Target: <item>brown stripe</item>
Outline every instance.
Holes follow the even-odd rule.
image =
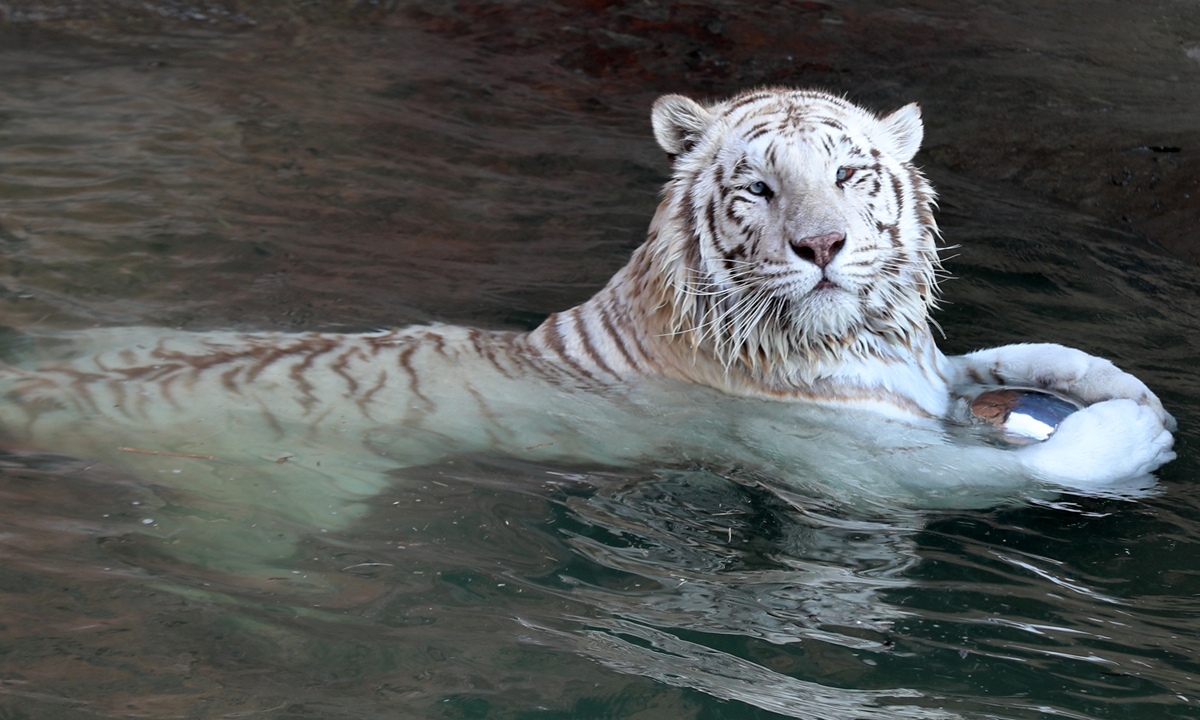
[[[711,200],[705,207],[704,214],[704,219],[711,238],[715,241],[719,238],[719,233],[717,229],[715,215],[715,200]]]
[[[477,354],[491,363],[491,365],[507,379],[514,379],[507,369],[502,366],[495,356],[495,349],[491,343],[483,341],[484,336],[484,332],[477,329],[470,329],[468,336]]]
[[[745,156],[744,155],[735,162],[730,178],[730,182],[736,182],[745,175],[751,173],[752,169]]]
[[[685,188],[680,198],[680,206],[686,210],[690,215],[691,209],[692,211],[694,197],[689,186],[688,188]]]
[[[728,113],[750,104],[770,98],[773,95],[769,93],[751,93],[738,98],[734,99],[728,107]]]
[[[684,268],[693,273],[698,273],[701,268],[701,239],[697,233],[693,230],[689,241],[685,245],[681,257]]]
[[[104,376],[79,371],[72,368],[63,368],[59,371],[72,376],[71,388],[76,397],[72,398],[84,409],[82,413],[86,415],[88,411],[102,415],[98,405],[89,385],[102,379]]]
[[[772,122],[769,120],[764,120],[750,127],[743,135],[743,142],[750,142],[772,131]]]
[[[627,365],[637,371],[641,371],[640,364],[636,362],[626,346],[623,336],[619,334],[614,326],[606,304],[601,304],[599,307],[600,320],[603,327],[624,358]]]
[[[590,380],[595,381],[595,377],[568,355],[564,337],[559,326],[564,313],[557,313],[548,318],[544,325],[547,329],[547,338],[551,349],[558,355],[560,359],[580,374]]]
[[[351,357],[355,355],[361,356],[361,350],[356,346],[352,346],[337,357],[335,361],[330,365],[330,369],[336,374],[342,377],[347,382],[347,396],[352,397],[357,393],[358,387],[358,382],[351,374],[346,371]]]
[[[398,358],[400,366],[406,371],[409,377],[409,388],[412,393],[427,405],[432,407],[433,403],[420,390],[419,376],[411,363],[412,356],[418,350],[419,346],[414,343],[404,348],[399,354]]]
[[[296,352],[296,348],[286,349],[281,348],[269,349],[261,348],[254,348],[249,354],[253,357],[259,357],[258,362],[251,367],[247,374],[247,382],[254,382],[260,374],[282,357],[292,354]],[[210,364],[202,367],[194,366],[196,371],[199,372],[212,365]]]
[[[732,271],[732,261],[746,256],[744,243],[739,243],[728,249],[723,247],[719,248],[722,256],[725,260],[726,269]]]
[[[362,396],[354,399],[361,413],[367,418],[371,420],[376,419],[369,413],[368,406],[373,400],[374,395],[386,386],[388,375],[387,371],[380,371],[376,384]]]
[[[314,386],[306,379],[306,371],[310,368],[317,357],[328,349],[308,354],[303,361],[292,366],[289,371],[289,376],[297,385],[303,394],[303,398],[298,401],[307,416],[312,407],[320,402],[313,392]]]
[[[638,352],[646,361],[646,363],[653,367],[662,375],[663,371],[662,365],[658,361],[651,353],[647,351],[641,340],[640,332],[635,330],[627,336],[632,338]],[[624,315],[629,316],[626,311]]]
[[[223,387],[227,390],[236,394],[240,394],[240,388],[236,381],[237,375],[241,373],[244,368],[238,364],[221,374],[221,382]]]
[[[893,248],[898,248],[902,246],[902,242],[898,225],[894,224],[889,225],[885,224],[881,221],[876,221],[876,228],[878,232],[882,233],[886,232],[889,236]]]
[[[1000,375],[998,367],[994,367],[990,368],[989,371],[996,384],[1004,385],[1005,381],[1004,378]]]
[[[580,309],[576,308],[572,313],[575,329],[589,358],[592,360],[595,365],[608,374],[620,380],[620,375],[611,369],[593,343],[591,336],[587,328],[587,324]]]
[[[746,198],[739,196],[733,197],[725,208],[725,216],[729,221],[739,225],[742,223],[742,219],[738,216],[734,210],[735,206],[740,203],[745,204],[751,204],[752,201]]]
[[[896,201],[897,213],[897,218],[903,217],[903,210],[905,205],[903,189],[903,185],[899,177],[893,173],[889,173],[889,175]]]
[[[448,357],[445,348],[446,342],[444,336],[432,331],[428,331],[424,334],[426,339],[433,340],[435,344],[434,348],[435,352],[444,357]]]
[[[171,386],[179,376],[177,375],[171,375],[164,378],[158,385],[163,398],[167,400],[170,405],[177,410],[181,409],[179,405],[171,394]]]
[[[524,373],[533,375],[549,381],[556,382],[561,381],[574,382],[578,379],[573,376],[559,363],[549,360],[544,353],[548,348],[540,344],[536,347],[531,344],[529,335],[522,335],[514,343],[514,352],[512,357]]]
[[[397,329],[382,335],[370,336],[364,338],[370,349],[373,356],[377,355],[382,349],[395,347],[398,333]],[[406,338],[401,340],[402,343]]]

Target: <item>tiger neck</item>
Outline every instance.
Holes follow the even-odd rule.
[[[601,291],[583,305],[552,316],[529,337],[538,351],[551,353],[597,377],[609,375],[620,381],[643,376],[659,376],[704,385],[738,396],[878,406],[906,417],[942,417],[948,412],[950,370],[926,325],[892,337],[869,335],[826,346],[826,350],[755,363],[752,359],[722,360],[703,333],[679,327],[673,303],[674,292],[648,258],[650,251],[644,245]]]

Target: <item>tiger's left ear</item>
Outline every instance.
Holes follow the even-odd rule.
[[[923,125],[919,106],[915,103],[911,103],[897,110],[880,120],[883,129],[890,144],[894,156],[902,162],[910,162],[918,150],[923,139]]]

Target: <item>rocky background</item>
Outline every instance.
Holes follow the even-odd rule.
[[[989,181],[1004,181],[1100,217],[1135,241],[1192,262],[1200,261],[1197,231],[1200,213],[1200,7],[1184,0],[1058,2],[1054,0],[889,2],[885,0],[839,2],[696,0],[535,0],[449,3],[430,0],[321,0],[199,2],[112,0],[41,1],[0,3],[0,23],[19,33],[45,33],[127,45],[165,33],[259,33],[290,40],[348,28],[379,37],[400,26],[430,32],[450,44],[488,53],[498,64],[518,57],[525,67],[545,66],[527,80],[543,91],[557,83],[562,103],[601,115],[614,100],[648,103],[654,94],[669,91],[710,98],[761,84],[820,85],[882,110],[916,100],[924,109],[928,132],[922,161]]]

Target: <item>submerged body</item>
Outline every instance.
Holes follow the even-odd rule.
[[[654,106],[655,135],[675,165],[647,241],[598,295],[526,334],[441,326],[362,334],[189,333],[142,328],[35,334],[4,370],[0,425],[13,443],[134,464],[146,473],[179,468],[180,458],[117,449],[203,455],[178,483],[215,500],[241,498],[251,504],[284,494],[295,518],[310,522],[337,506],[340,522],[354,514],[345,510],[393,483],[387,469],[431,462],[459,452],[491,451],[553,461],[707,463],[765,473],[814,494],[867,504],[982,505],[1043,485],[1094,488],[1138,478],[1171,459],[1171,418],[1143,383],[1104,360],[1058,345],[1015,345],[949,358],[937,349],[929,324],[938,271],[931,189],[911,163],[922,136],[919,112],[911,105],[883,118],[824,93],[764,89],[706,107],[669,95]],[[995,447],[956,429],[966,421],[969,398],[984,388],[1005,385],[1041,388],[1072,396],[1088,406],[1066,419],[1050,441],[1017,450]]]

